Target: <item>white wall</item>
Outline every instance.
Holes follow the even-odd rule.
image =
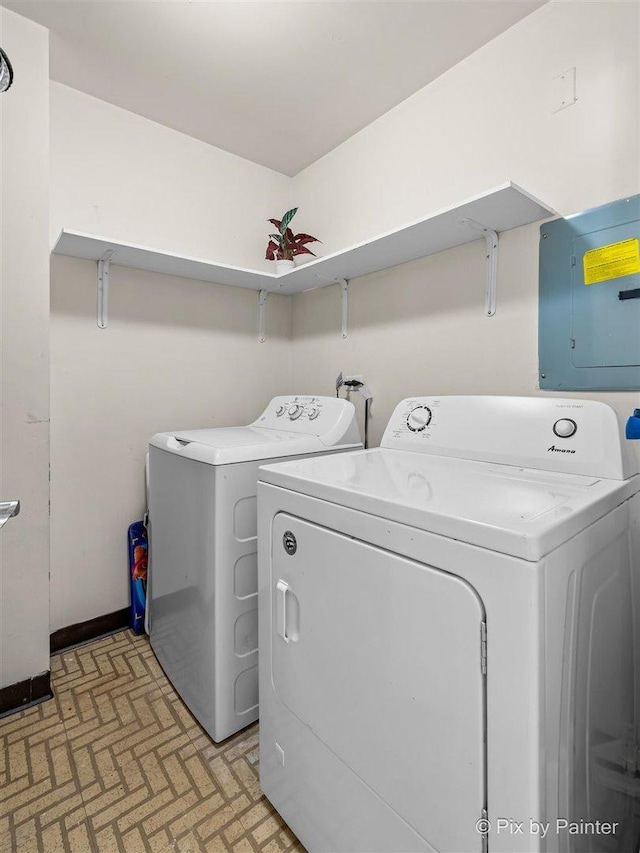
[[[16,76],[12,88],[0,96],[0,117],[2,150],[0,240],[1,272],[0,345],[2,349],[0,460],[0,500],[21,499],[22,511],[0,531],[0,688],[25,680],[49,670],[49,565],[48,464],[49,444],[48,329],[49,325],[48,280],[48,32],[43,28],[6,10],[0,8],[0,42],[11,59]]]
[[[512,178],[566,215],[640,191],[639,93],[640,89],[640,17],[637,3],[550,2],[300,174],[296,180],[297,194],[327,251],[357,242]],[[339,300],[333,288],[302,294],[294,298],[293,386],[328,392],[339,370],[365,375],[375,395],[372,443],[377,444],[394,405],[404,396],[423,393],[538,394],[537,355],[538,224],[503,234],[500,242],[498,314],[490,320],[483,315],[484,245],[480,242],[351,282],[349,339],[339,339]],[[572,66],[577,66],[578,102],[554,115],[550,110],[551,78]],[[638,401],[638,394],[585,394],[611,403],[625,416]]]
[[[259,344],[256,331],[257,296],[256,292],[111,266],[110,327],[98,330],[95,320],[96,263],[54,255],[51,268],[51,631],[128,606],[127,525],[141,518],[144,507],[144,458],[150,436],[159,431],[248,423],[256,417],[272,396],[290,391],[290,347],[291,303],[287,297],[271,296],[268,303],[267,343]]]
[[[294,297],[293,332],[293,387],[313,387],[317,393],[332,393],[334,377],[341,371],[364,375],[374,395],[370,432],[370,446],[377,446],[394,406],[404,397],[420,394],[499,394],[528,396],[538,394],[537,322],[539,225],[530,225],[502,234],[500,245],[497,314],[489,319],[484,313],[485,257],[483,243],[477,242],[353,281],[349,289],[349,335],[343,342],[340,335],[340,304],[336,288],[324,288]],[[561,395],[599,399],[612,405],[625,418],[640,402],[638,393],[585,393]],[[361,398],[355,394],[352,400],[362,412]]]
[[[51,206],[50,239],[53,247],[62,227],[196,257],[256,269],[269,268],[264,256],[270,227],[266,219],[283,213],[287,202],[290,178],[58,83],[51,82]]]
[[[293,190],[311,232],[322,238],[324,255],[391,229],[512,179],[566,216],[638,191],[640,167],[638,123],[640,56],[638,3],[632,2],[568,2],[552,0],[298,175]],[[577,69],[578,103],[559,112],[551,114],[551,79],[574,65]]]
[[[271,331],[266,346],[255,342],[255,294],[113,268],[112,318],[106,332],[95,328],[95,264],[54,258],[52,290],[52,608],[54,629],[127,605],[125,529],[142,509],[141,463],[148,437],[159,429],[248,421],[271,395],[295,389],[331,394],[338,370],[365,374],[375,393],[371,443],[377,443],[393,405],[405,395],[419,393],[537,393],[537,225],[503,235],[500,247],[498,316],[489,320],[483,314],[484,254],[481,242],[351,282],[349,339],[340,339],[340,300],[336,287],[303,294],[293,299],[293,339],[288,341],[289,307],[285,299],[269,301]],[[348,246],[512,178],[565,214],[639,191],[637,4],[551,2],[291,180],[70,89],[52,83],[52,237],[62,226],[257,268],[264,249],[266,217],[297,203],[304,212],[305,228],[323,239],[322,253]],[[551,77],[576,64],[579,102],[558,114],[550,113]],[[604,394],[623,413],[629,412],[637,394]]]
[[[268,342],[257,343],[257,293],[148,274],[111,265],[110,327],[100,331],[95,324],[96,263],[53,257],[51,291],[52,368],[52,429],[51,630],[118,610],[128,605],[126,526],[141,517],[143,506],[143,461],[149,437],[160,430],[250,422],[270,397],[290,389],[289,336],[291,301],[273,296],[268,305]],[[62,227],[149,246],[158,249],[254,268],[268,267],[264,254],[270,226],[265,220],[284,211],[289,178],[68,87],[51,82],[51,245]]]

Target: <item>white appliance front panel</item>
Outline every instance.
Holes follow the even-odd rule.
[[[336,397],[295,395],[288,397],[277,397],[272,399],[266,409],[251,426],[257,428],[272,430],[285,430],[302,436],[317,436],[327,448],[339,444],[360,443],[360,437],[355,419],[355,407],[351,402],[343,398]]]
[[[589,400],[537,397],[454,396],[408,398],[399,403],[389,420],[381,443],[382,447],[446,457],[454,457],[538,469],[621,480],[638,473],[638,462],[628,442],[624,439],[622,425],[615,411],[605,403]]]
[[[483,607],[475,591],[461,579],[280,512],[273,520],[273,551],[270,577],[272,679],[276,695],[294,718],[313,733],[324,749],[344,763],[380,800],[381,821],[388,819],[384,803],[396,814],[399,837],[410,827],[425,841],[422,849],[480,851],[483,839],[474,828],[485,805],[485,680],[481,668],[481,624],[484,619]],[[282,718],[274,733],[279,743],[295,742]],[[287,552],[285,537],[295,537],[295,553]],[[284,755],[284,771],[297,757]],[[331,844],[331,828],[326,829],[327,844]],[[354,811],[353,822],[361,820]]]
[[[272,558],[279,545],[273,521],[284,513],[417,562],[454,573],[479,592],[487,615],[487,803],[492,828],[487,842],[492,853],[624,853],[636,849],[640,831],[634,777],[640,733],[640,619],[640,493],[627,500],[537,563],[527,562],[292,491],[259,483],[259,577],[261,669],[261,783],[264,791],[310,851],[429,850],[433,848],[408,833],[408,827],[368,788],[293,715],[275,693],[272,672]],[[556,831],[556,821],[621,821],[614,834]],[[522,821],[523,833],[498,828],[497,817]],[[529,820],[550,824],[546,837],[529,827]],[[422,767],[416,767],[415,785],[421,787]],[[421,727],[419,737],[439,736]]]

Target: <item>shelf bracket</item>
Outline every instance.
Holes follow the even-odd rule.
[[[101,329],[107,328],[108,322],[109,279],[111,257],[114,250],[107,250],[98,261],[97,278],[97,326]]]
[[[259,291],[258,310],[258,339],[260,343],[264,343],[266,339],[266,308],[268,293],[269,292],[263,289]]]
[[[328,283],[334,283],[340,285],[341,290],[342,310],[342,338],[346,339],[348,335],[348,287],[349,283],[347,279],[336,277],[328,277],[321,274],[316,274],[316,277]]]
[[[341,332],[343,340],[347,338],[348,334],[348,281],[345,279],[336,279],[336,283],[340,284],[341,291],[342,313],[341,323],[342,327]]]
[[[471,219],[462,219],[459,224],[468,227],[481,234],[485,240],[487,254],[486,281],[485,312],[489,317],[494,316],[496,312],[497,288],[498,235],[497,232]]]

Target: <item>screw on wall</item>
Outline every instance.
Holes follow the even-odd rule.
[[[576,90],[576,66],[568,69],[552,79],[551,104],[551,112],[555,113],[572,105],[577,101]]]

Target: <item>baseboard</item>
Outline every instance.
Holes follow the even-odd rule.
[[[0,716],[17,711],[29,705],[52,697],[50,670],[44,673],[0,689]]]
[[[57,630],[50,635],[50,650],[52,654],[63,650],[95,639],[127,627],[129,618],[129,607]]]
[[[129,608],[124,608],[115,612],[57,630],[50,635],[50,652],[54,653],[95,639],[122,629],[128,627]],[[0,689],[0,717],[52,697],[51,678],[50,671],[46,672]]]

